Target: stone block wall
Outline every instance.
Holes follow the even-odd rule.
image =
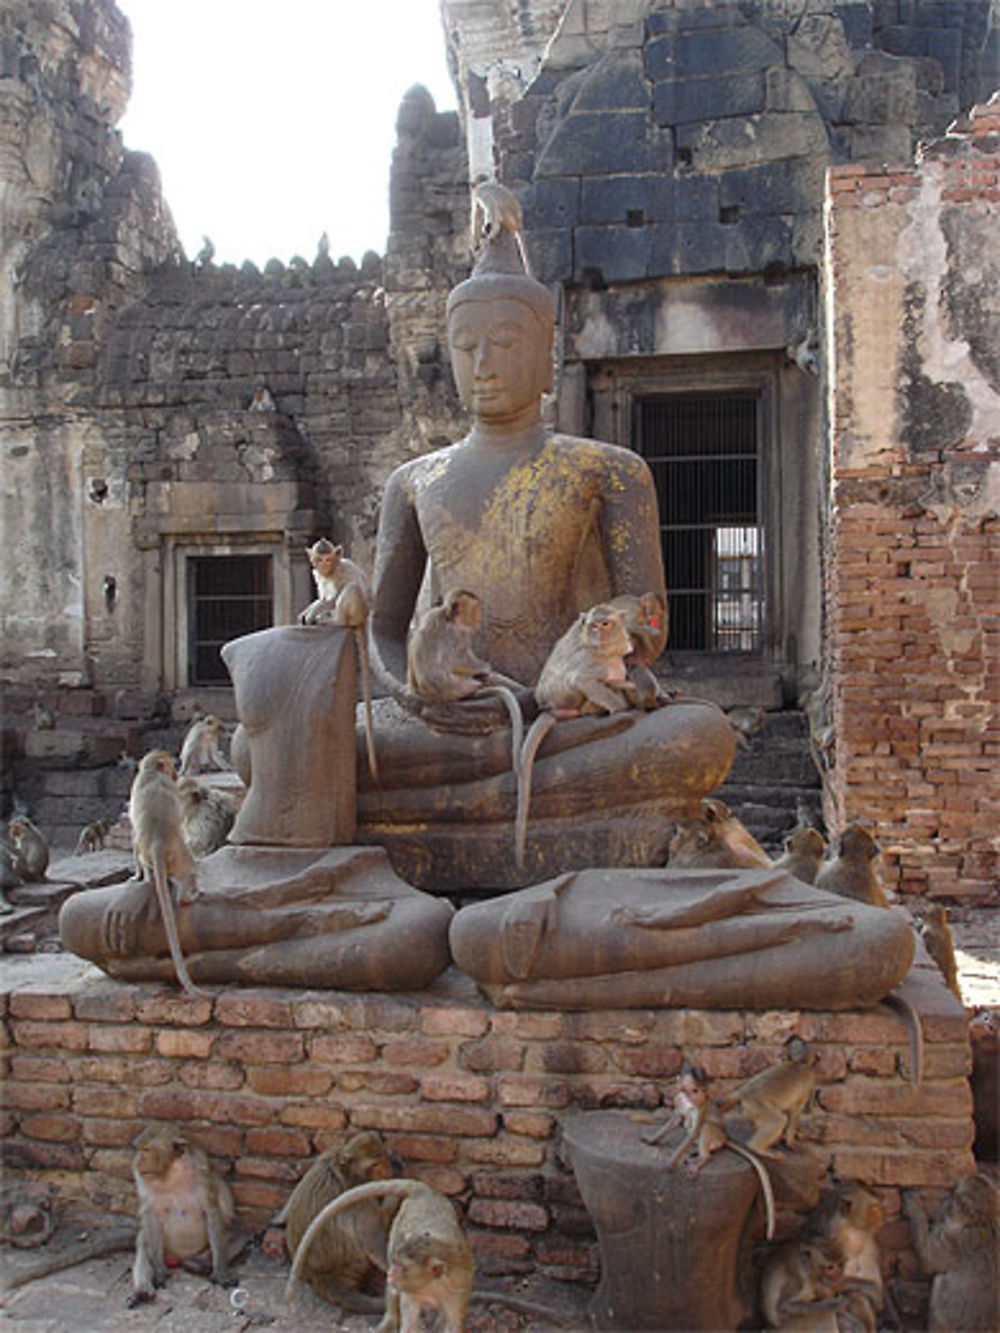
[[[832,520],[827,577],[835,752],[828,785],[835,827],[856,816],[877,824],[891,886],[906,893],[997,899],[997,819],[1000,814],[997,595],[1000,584],[1000,264],[997,240],[1000,211],[1000,101],[996,97],[923,151],[916,165],[845,165],[830,171],[826,295],[832,343],[830,493]]]
[[[115,1213],[133,1207],[129,1149],[141,1123],[181,1123],[205,1145],[232,1186],[243,1224],[259,1228],[281,1204],[313,1154],[353,1129],[378,1128],[402,1159],[407,1174],[423,1178],[460,1204],[481,1268],[488,1273],[534,1271],[561,1280],[591,1284],[598,1272],[595,1238],[561,1145],[561,1125],[574,1112],[615,1108],[649,1121],[662,1117],[661,1095],[687,1059],[703,1063],[721,1091],[780,1058],[783,1042],[797,1032],[815,1046],[822,1087],[801,1132],[803,1144],[833,1179],[858,1179],[875,1187],[885,1203],[884,1263],[905,1306],[917,1308],[924,1294],[900,1211],[900,1190],[919,1188],[934,1205],[955,1180],[973,1170],[969,1048],[965,1015],[922,953],[901,990],[920,1011],[926,1045],[923,1086],[911,1087],[907,1029],[899,1014],[886,1008],[838,1013],[636,1010],[596,1013],[497,1011],[454,969],[423,994],[384,995],[229,989],[212,999],[191,999],[174,990],[112,982],[75,958],[59,960],[45,982],[18,985],[12,970],[1,997],[4,1039],[4,1163],[55,1183],[61,1192]],[[797,1217],[787,1211],[778,1218],[781,1235],[795,1231]]]

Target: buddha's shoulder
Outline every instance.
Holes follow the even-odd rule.
[[[640,472],[645,468],[644,460],[632,450],[603,441],[554,432],[549,438],[547,447],[555,456],[571,458],[575,465],[588,464],[600,469],[617,469]]]
[[[407,487],[414,484],[423,484],[447,470],[462,457],[464,440],[415,457],[404,462],[395,468],[390,478],[395,484]]]

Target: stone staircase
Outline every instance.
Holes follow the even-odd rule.
[[[820,777],[812,756],[807,718],[800,710],[765,712],[760,728],[737,748],[735,761],[727,782],[713,794],[723,800],[770,853],[780,852],[783,837],[800,822],[799,811],[808,810],[811,823],[823,831]]]

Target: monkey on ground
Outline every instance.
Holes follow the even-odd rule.
[[[301,625],[332,624],[353,630],[360,669],[366,729],[366,742],[369,770],[374,780],[378,781],[378,767],[374,739],[371,680],[366,628],[372,600],[369,581],[362,568],[344,555],[342,546],[321,538],[306,550],[318,596],[299,616]]]
[[[669,845],[667,865],[672,869],[741,869],[772,868],[771,859],[745,826],[730,810],[723,801],[713,798],[702,799],[700,813],[695,818],[681,821]]]
[[[206,769],[225,770],[226,764],[219,750],[222,724],[216,716],[208,714],[193,723],[185,735],[181,749],[179,773],[183,776]]]
[[[657,592],[648,592],[638,596],[624,594],[611,599],[607,605],[623,614],[626,631],[632,643],[632,650],[625,658],[627,674],[635,692],[635,702],[642,710],[649,711],[667,701],[651,668],[659,655],[659,646],[668,622],[668,614],[665,599]]]
[[[236,1285],[229,1272],[230,1252],[227,1230],[235,1214],[232,1196],[227,1185],[212,1169],[205,1153],[176,1128],[149,1127],[140,1134],[134,1144],[133,1173],[139,1200],[139,1225],[133,1269],[133,1289],[127,1303],[130,1307],[154,1298],[156,1288],[165,1284],[169,1267],[189,1264],[208,1253],[211,1261],[210,1274],[213,1281],[224,1286]]]
[[[1000,1212],[996,1187],[983,1175],[964,1177],[956,1183],[932,1227],[918,1198],[911,1190],[903,1194],[903,1211],[910,1223],[916,1251],[925,1272],[933,1275],[928,1316],[928,1333],[990,1333],[997,1328],[1000,1309]]]
[[[413,1179],[374,1180],[349,1189],[326,1204],[312,1220],[296,1248],[286,1290],[286,1300],[292,1296],[309,1263],[313,1247],[328,1228],[330,1221],[343,1211],[381,1200],[389,1201],[392,1217],[387,1239],[383,1233],[381,1244],[368,1250],[368,1260],[386,1273],[386,1314],[376,1333],[416,1333],[424,1311],[438,1311],[442,1317],[444,1333],[461,1333],[470,1299],[499,1303],[519,1312],[545,1317],[557,1323],[566,1323],[562,1315],[533,1301],[499,1292],[473,1290],[474,1260],[451,1203],[431,1186]],[[364,1245],[371,1233],[359,1230],[356,1237]]]
[[[836,856],[821,865],[815,881],[817,887],[878,907],[888,908],[890,904],[874,867],[874,862],[882,850],[868,831],[855,822],[843,830],[837,841]]]
[[[884,1212],[876,1196],[859,1182],[848,1182],[839,1186],[813,1209],[807,1218],[803,1231],[803,1239],[827,1242],[840,1252],[844,1261],[843,1292],[851,1294],[851,1315],[864,1329],[867,1318],[869,1330],[877,1328],[877,1317],[888,1302],[888,1295],[883,1281],[876,1235],[884,1223]]]
[[[656,1144],[679,1125],[683,1125],[684,1137],[666,1165],[671,1172],[696,1146],[697,1158],[687,1166],[688,1174],[695,1176],[704,1168],[713,1154],[723,1148],[728,1148],[749,1161],[758,1175],[766,1207],[766,1235],[769,1240],[774,1235],[775,1205],[772,1184],[765,1166],[752,1148],[733,1141],[725,1128],[719,1108],[709,1097],[709,1079],[704,1067],[695,1065],[684,1067],[675,1093],[673,1114],[654,1134],[645,1138],[645,1143]]]
[[[142,758],[130,791],[129,814],[139,882],[152,883],[178,980],[188,994],[205,995],[190,979],[179,940],[170,880],[176,881],[177,904],[193,901],[197,896],[194,862],[183,836],[180,798],[178,794],[173,757],[168,752],[156,748]]]
[[[78,856],[90,852],[95,852],[104,848],[107,834],[111,827],[111,820],[100,818],[85,825],[80,833],[74,854]]]
[[[920,936],[928,953],[941,972],[948,987],[961,1003],[962,998],[955,955],[953,936],[945,909],[940,903],[929,902],[924,909],[920,929]]]
[[[14,872],[22,882],[27,883],[44,881],[49,861],[49,846],[43,834],[27,816],[15,816],[8,824],[7,833],[12,848]]]
[[[784,854],[774,862],[776,868],[782,869],[805,883],[814,884],[826,850],[825,840],[817,829],[808,826],[795,829],[784,841]]]
[[[370,1251],[369,1261],[386,1269],[386,1316],[379,1328],[386,1333],[415,1333],[423,1311],[440,1311],[447,1333],[462,1333],[472,1289],[474,1264],[470,1249],[449,1201],[422,1181],[397,1179],[371,1182],[349,1189],[327,1204],[310,1223],[296,1249],[285,1295],[290,1297],[307,1266],[313,1244],[334,1216],[357,1204],[390,1198],[400,1201],[390,1226],[384,1255]]]
[[[795,1144],[799,1123],[813,1096],[817,1085],[815,1066],[816,1056],[801,1038],[793,1035],[786,1044],[784,1061],[764,1069],[718,1099],[717,1103],[723,1110],[739,1104],[741,1113],[751,1121],[753,1128],[746,1146],[756,1152],[767,1155],[781,1141],[791,1150]]]
[[[507,710],[511,722],[513,763],[516,768],[523,741],[523,719],[515,690],[522,688],[519,683],[497,672],[476,653],[472,643],[484,624],[482,605],[478,595],[467,589],[450,589],[440,603],[427,608],[414,623],[407,638],[407,686],[415,697],[429,704],[446,704],[491,695],[499,696]]]
[[[177,793],[180,801],[182,835],[194,858],[204,858],[224,846],[237,815],[237,804],[229,794],[213,789],[192,776],[180,777],[177,786]]]
[[[626,661],[633,649],[622,612],[607,604],[597,604],[581,614],[555,644],[542,668],[534,693],[540,712],[530,728],[521,749],[518,767],[518,801],[515,825],[515,853],[519,867],[524,862],[533,767],[537,751],[558,720],[589,714],[613,714],[626,710],[636,699],[636,690],[628,676]]]
[[[368,1201],[350,1209],[345,1215],[330,1221],[316,1236],[302,1261],[301,1275],[323,1299],[354,1312],[370,1312],[381,1309],[383,1303],[363,1294],[363,1289],[387,1267],[385,1259],[386,1236],[397,1201]],[[379,1133],[367,1130],[353,1135],[343,1144],[325,1151],[312,1163],[272,1225],[284,1226],[288,1253],[295,1256],[309,1226],[326,1205],[349,1189],[371,1181],[390,1179],[393,1174],[392,1158]],[[373,1262],[371,1254],[380,1256]]]
[[[835,1247],[817,1238],[792,1240],[770,1250],[763,1265],[760,1283],[760,1304],[767,1328],[792,1333],[838,1333],[837,1312],[841,1304],[838,1294],[843,1281],[844,1266],[843,1257]]]

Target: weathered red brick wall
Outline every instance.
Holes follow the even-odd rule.
[[[835,1013],[638,1010],[606,1013],[497,1012],[458,974],[452,972],[430,993],[412,997],[233,989],[213,999],[191,999],[161,988],[79,979],[78,964],[63,983],[8,990],[0,996],[6,1036],[3,1128],[5,1164],[50,1178],[61,1192],[113,1212],[133,1209],[129,1146],[145,1122],[178,1122],[201,1140],[231,1184],[244,1225],[261,1225],[284,1200],[312,1155],[351,1130],[377,1127],[401,1157],[407,1174],[422,1177],[461,1204],[480,1265],[485,1272],[532,1270],[562,1280],[592,1282],[598,1263],[594,1234],[561,1149],[561,1126],[566,1116],[588,1109],[624,1108],[652,1117],[685,1058],[704,1064],[722,1091],[781,1057],[782,1043],[796,1031],[816,1046],[823,1085],[802,1130],[803,1143],[837,1179],[860,1179],[880,1189],[889,1219],[882,1239],[887,1265],[919,1304],[922,1288],[900,1212],[900,1189],[926,1186],[932,1205],[958,1177],[973,1171],[969,1044],[964,1014],[925,959],[911,973],[904,990],[921,1011],[927,1045],[924,1085],[911,1088],[905,1024],[889,1009]]]
[[[857,816],[877,825],[890,886],[907,893],[996,899],[1000,670],[998,504],[1000,497],[1000,231],[1000,105],[995,98],[907,166],[846,165],[829,172],[826,292],[830,338],[830,491],[832,518],[827,576],[828,623],[835,751],[829,790],[835,827]]]

